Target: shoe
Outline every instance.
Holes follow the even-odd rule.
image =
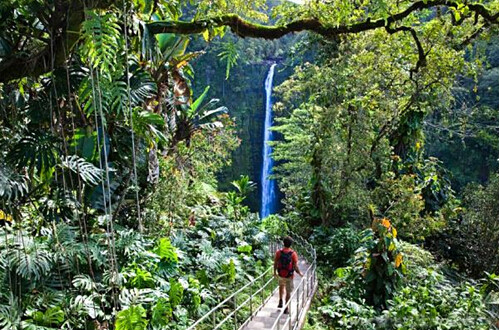
[[[287,307],[284,311],[284,314],[289,314],[288,309]]]
[[[279,304],[278,304],[277,308],[282,308],[283,306],[283,301],[281,300],[279,300]]]

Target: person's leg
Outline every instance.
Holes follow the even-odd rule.
[[[293,283],[293,279],[291,278],[287,278],[286,281],[286,303],[290,302],[289,301],[294,288]],[[284,313],[288,313],[288,310],[289,306],[288,304],[284,312]]]
[[[279,287],[279,301],[278,308],[281,308],[283,305],[283,300],[284,292],[286,284],[285,279],[280,277],[279,277],[278,281]]]

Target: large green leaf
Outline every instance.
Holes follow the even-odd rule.
[[[128,308],[119,312],[116,317],[116,321],[115,328],[117,330],[145,330],[147,326],[148,322],[146,315],[146,310],[140,305],[133,305]]]
[[[197,112],[198,108],[199,108],[206,97],[208,92],[210,88],[210,86],[207,86],[203,92],[192,104],[189,110],[188,111],[189,116],[191,116]]]

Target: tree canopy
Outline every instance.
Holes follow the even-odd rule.
[[[415,69],[424,64],[427,53],[432,51],[432,40],[422,40],[421,30],[433,21],[438,21],[443,25],[452,25],[448,36],[459,40],[452,45],[459,48],[499,24],[499,6],[497,1],[452,1],[448,0],[406,1],[381,0],[365,1],[306,1],[301,5],[284,2],[273,10],[271,17],[275,24],[266,25],[270,17],[263,11],[266,7],[265,1],[180,1],[166,2],[145,0],[136,2],[136,8],[142,8],[140,18],[141,29],[152,34],[174,33],[179,34],[203,34],[207,40],[224,33],[228,28],[238,36],[271,39],[279,38],[290,33],[309,31],[331,38],[382,28],[391,33],[403,32],[411,34],[419,57]],[[37,75],[49,71],[52,67],[64,64],[79,38],[79,31],[85,17],[85,10],[96,8],[107,10],[113,7],[122,8],[122,3],[102,0],[89,2],[74,0],[49,1],[49,6],[38,0],[4,2],[0,8],[0,15],[2,19],[0,81],[7,81],[29,75]]]

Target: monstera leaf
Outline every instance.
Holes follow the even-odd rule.
[[[145,330],[147,326],[148,322],[146,315],[146,310],[140,305],[135,306],[133,305],[128,308],[119,312],[116,318],[116,322],[115,326],[116,330]]]

